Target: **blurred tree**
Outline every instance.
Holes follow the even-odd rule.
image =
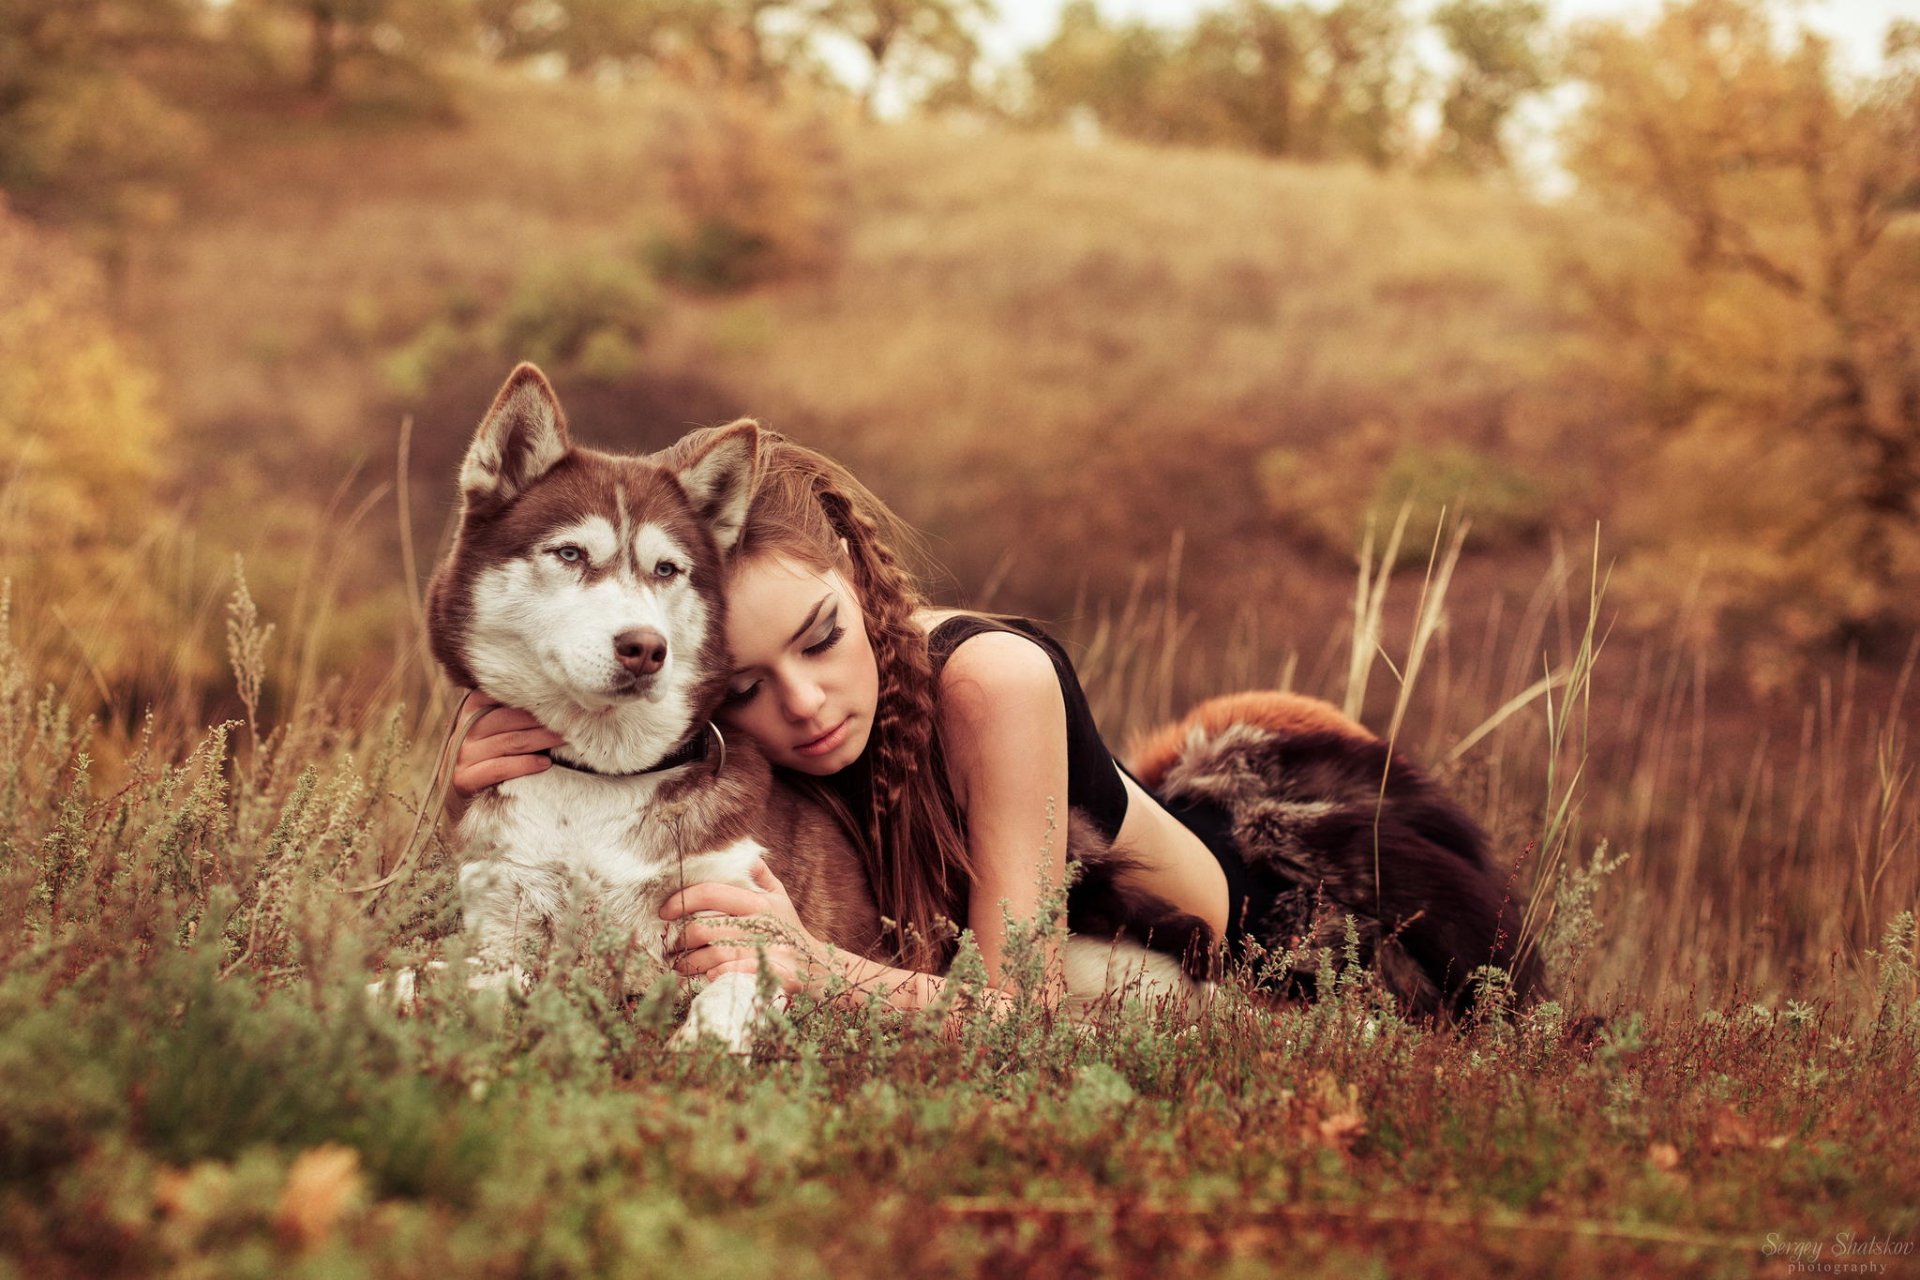
[[[1509,159],[1503,137],[1504,127],[1520,101],[1549,84],[1548,58],[1543,48],[1547,14],[1543,0],[1449,0],[1432,14],[1432,21],[1456,60],[1456,68],[1441,105],[1441,130],[1435,144],[1435,160],[1443,166],[1474,174],[1508,167]]]
[[[404,67],[415,73],[425,72],[433,61],[449,50],[467,46],[475,33],[475,0],[234,0],[240,7],[281,9],[300,17],[308,28],[306,91],[315,98],[330,98],[337,92],[341,63],[348,60],[377,60]]]
[[[1030,116],[1055,123],[1076,109],[1091,111],[1106,129],[1149,140],[1243,147],[1278,156],[1318,159],[1358,158],[1383,166],[1405,151],[1408,117],[1417,86],[1410,46],[1412,31],[1398,0],[1342,0],[1326,11],[1304,3],[1241,0],[1203,13],[1186,32],[1175,37],[1139,22],[1106,23],[1089,0],[1078,0],[1065,9],[1056,36],[1026,59],[1034,94]]]
[[[1305,11],[1253,0],[1241,0],[1230,7],[1200,16],[1166,69],[1152,101],[1170,123],[1175,137],[1202,143],[1227,143],[1276,155],[1298,155],[1306,141],[1301,117],[1312,88],[1305,63],[1314,38],[1311,16]]]
[[[174,184],[199,154],[204,140],[195,120],[141,78],[141,63],[155,53],[192,44],[199,0],[7,0],[0,8],[0,185],[22,210],[82,226],[113,265],[119,263],[129,236],[169,220],[174,214]]]
[[[1666,549],[1642,565],[1648,582],[1678,580],[1673,565],[1709,553],[1724,571],[1706,613],[1774,632],[1790,645],[1870,635],[1913,611],[1920,568],[1920,254],[1913,214],[1920,177],[1920,49],[1897,45],[1892,69],[1875,85],[1841,86],[1826,42],[1806,31],[1785,42],[1765,0],[1689,0],[1670,5],[1645,33],[1611,23],[1585,28],[1574,41],[1574,67],[1590,94],[1568,137],[1567,163],[1585,186],[1649,221],[1653,246],[1611,266],[1587,265],[1588,293],[1617,338],[1641,350],[1659,449],[1641,495],[1644,529]]]
[[[1340,0],[1318,17],[1312,57],[1322,68],[1306,120],[1309,141],[1300,154],[1316,159],[1352,156],[1382,167],[1405,151],[1409,113],[1418,91],[1417,72],[1411,56],[1412,28],[1400,0]]]
[[[88,668],[103,694],[136,669],[151,671],[155,638],[173,635],[179,621],[138,548],[166,522],[154,499],[164,475],[161,459],[168,428],[156,406],[152,378],[130,357],[105,320],[95,273],[61,238],[14,215],[0,202],[0,392],[0,578],[11,581],[15,608],[43,638],[57,630],[78,641],[82,656],[52,665],[60,675]]]
[[[664,32],[692,6],[675,0],[476,0],[476,15],[498,56],[509,60],[539,55],[560,55],[570,73],[590,72],[598,66],[650,59],[657,55]]]
[[[1027,54],[1025,64],[1033,92],[1027,115],[1042,123],[1059,124],[1077,110],[1090,111],[1104,127],[1129,136],[1163,140],[1169,132],[1155,101],[1156,87],[1165,73],[1171,55],[1170,42],[1160,31],[1141,22],[1107,23],[1092,0],[1068,0],[1053,39]]]
[[[898,83],[911,79],[934,83],[969,78],[979,54],[978,26],[996,17],[996,0],[802,0],[798,7],[814,30],[850,38],[865,51],[871,62],[871,74],[861,94],[862,109],[871,116],[879,90],[891,80]]]
[[[571,74],[593,74],[645,65],[670,69],[681,78],[776,90],[793,75],[811,73],[812,63],[806,49],[803,16],[792,0],[474,0],[482,30],[497,55],[508,59],[557,54]]]

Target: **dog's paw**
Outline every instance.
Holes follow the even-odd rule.
[[[751,1059],[752,1055],[752,1036],[750,1027],[713,1027],[692,1016],[669,1039],[669,1046],[677,1052],[693,1051],[705,1042],[717,1042],[729,1055]]]
[[[727,974],[713,980],[698,992],[691,1003],[684,1023],[669,1041],[676,1050],[690,1050],[707,1038],[717,1040],[730,1055],[750,1057],[755,1032],[767,1009],[757,994],[757,977],[751,974]]]
[[[402,1017],[411,1014],[416,1006],[416,976],[414,968],[408,967],[397,970],[390,976],[366,984],[364,995],[369,1006],[390,1008]]]
[[[529,994],[534,984],[533,976],[516,963],[501,967],[490,965],[478,958],[469,958],[468,963],[470,971],[467,981],[468,991],[479,992],[504,991],[511,990],[522,996]]]
[[[418,967],[408,966],[397,969],[389,976],[366,984],[365,996],[370,1005],[389,1007],[399,1016],[408,1016],[417,1010],[419,1002],[419,988],[421,980],[446,969],[448,965],[443,961],[429,961]]]

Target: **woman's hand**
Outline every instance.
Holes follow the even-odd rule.
[[[714,882],[692,885],[669,898],[660,915],[667,922],[684,921],[677,948],[669,957],[675,971],[686,976],[712,978],[731,973],[757,973],[763,962],[780,988],[789,994],[807,991],[818,993],[833,972],[827,947],[811,936],[799,920],[789,895],[764,862],[756,862],[749,873],[758,890]]]
[[[465,709],[490,707],[476,722],[461,745],[455,764],[446,807],[457,814],[479,792],[509,780],[541,772],[551,767],[551,760],[540,752],[564,744],[565,738],[540,724],[531,714],[502,704],[477,691]]]

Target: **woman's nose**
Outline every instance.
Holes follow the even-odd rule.
[[[789,683],[786,688],[783,701],[786,714],[792,721],[803,722],[812,719],[825,701],[824,691],[818,683],[810,680],[801,680]]]

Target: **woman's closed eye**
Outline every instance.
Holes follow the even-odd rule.
[[[847,629],[839,623],[837,611],[824,620],[826,631],[816,640],[799,650],[804,657],[817,658],[829,652],[843,640]],[[763,681],[755,680],[748,684],[729,687],[722,704],[728,707],[738,707],[752,701],[757,695]]]
[[[830,650],[842,640],[846,633],[846,628],[836,622],[821,640],[804,648],[802,652],[807,656],[818,656]]]

